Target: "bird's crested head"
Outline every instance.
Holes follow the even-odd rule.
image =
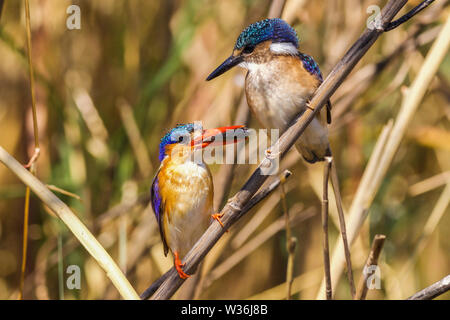
[[[235,50],[249,50],[252,48],[265,41],[270,40],[274,43],[290,43],[298,48],[299,40],[296,31],[287,23],[283,20],[278,18],[267,19],[253,23],[243,30],[239,36],[235,44]]]
[[[283,20],[278,18],[267,19],[253,23],[243,30],[237,39],[231,56],[229,57],[207,77],[207,81],[214,79],[237,65],[248,68],[249,63],[261,64],[275,56],[282,55],[298,55],[298,50],[299,40],[296,32],[288,23]]]

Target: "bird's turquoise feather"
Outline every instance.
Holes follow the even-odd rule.
[[[269,39],[273,42],[289,42],[298,47],[298,42],[299,42],[296,31],[283,20],[278,18],[273,19],[267,19],[253,23],[244,30],[242,32],[239,36],[237,40],[234,48],[239,50],[247,46],[255,46],[260,43]]]

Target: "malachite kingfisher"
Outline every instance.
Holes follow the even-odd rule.
[[[301,115],[308,107],[308,102],[323,80],[321,72],[317,64],[312,57],[299,51],[299,42],[296,31],[282,19],[275,19],[266,19],[252,24],[240,34],[235,44],[232,55],[228,58],[207,77],[207,81],[211,80],[238,65],[248,70],[245,79],[245,91],[247,102],[252,112],[262,125],[268,129],[279,129],[281,135],[297,115]],[[329,146],[327,124],[331,123],[331,105],[328,100],[327,108],[323,108],[310,124],[296,143],[296,147],[306,161],[313,163],[317,161],[323,161],[326,156],[331,156],[331,151]]]
[[[212,176],[208,167],[204,162],[201,155],[202,151],[205,147],[213,146],[217,148],[226,144],[244,140],[248,135],[247,129],[243,126],[230,126],[204,130],[199,123],[180,124],[167,133],[161,140],[159,148],[159,159],[161,163],[152,183],[151,190],[151,203],[158,225],[164,248],[164,253],[166,257],[170,249],[174,259],[174,265],[180,277],[184,279],[190,276],[183,271],[182,259],[194,245],[215,218],[222,226],[221,215],[215,212],[213,206],[214,189]]]

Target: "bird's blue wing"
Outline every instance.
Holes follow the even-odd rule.
[[[158,223],[161,237],[164,247],[164,253],[167,257],[168,250],[169,250],[165,236],[163,225],[164,205],[164,200],[160,192],[160,188],[158,178],[160,170],[159,168],[157,172],[153,179],[151,189],[151,203],[156,219]]]
[[[319,80],[321,83],[323,80],[322,74],[318,65],[312,57],[306,54],[300,52],[299,51],[298,56],[301,60],[305,69],[311,74],[316,76]],[[327,106],[327,123],[330,124],[331,122],[331,104],[329,100],[328,99]]]

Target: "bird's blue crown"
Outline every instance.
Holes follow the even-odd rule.
[[[177,143],[184,142],[188,142],[191,133],[200,128],[199,124],[193,123],[188,123],[186,124],[180,124],[172,129],[161,139],[159,153],[159,160],[162,161],[165,156],[165,149],[167,145]]]
[[[284,20],[277,18],[273,19],[266,19],[252,24],[242,31],[237,40],[234,48],[239,50],[247,46],[255,46],[260,43],[267,40],[271,40],[277,43],[286,42],[290,42],[298,48],[298,42],[299,42],[296,31],[288,24]]]

